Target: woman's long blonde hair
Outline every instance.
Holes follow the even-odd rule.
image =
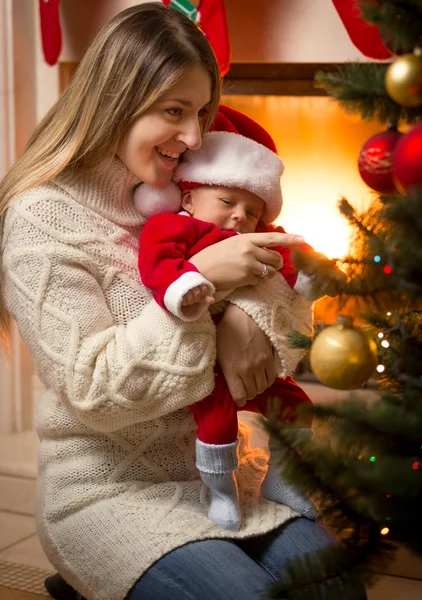
[[[179,12],[155,1],[132,7],[120,13],[102,28],[87,51],[66,91],[38,125],[24,152],[0,183],[0,236],[3,229],[5,212],[19,195],[62,174],[80,175],[116,154],[118,143],[134,121],[160,97],[179,81],[189,67],[200,64],[211,76],[212,103],[205,127],[209,126],[216,113],[220,96],[220,76],[215,56],[206,38],[193,22]],[[2,284],[0,275],[0,334],[8,332],[8,316],[2,297]]]

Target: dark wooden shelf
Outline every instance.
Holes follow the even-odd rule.
[[[314,75],[319,70],[333,70],[340,65],[333,63],[233,63],[223,81],[223,93],[229,95],[268,95],[291,96],[324,96],[326,92],[314,86]],[[60,66],[60,92],[64,91],[77,67],[77,63],[71,62],[61,62]]]
[[[315,73],[319,70],[333,70],[340,65],[333,63],[233,63],[224,79],[223,88],[223,93],[227,95],[264,95],[309,96],[325,96],[324,90],[315,87],[314,80]]]

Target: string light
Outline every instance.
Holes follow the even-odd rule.
[[[388,315],[386,316],[391,316],[392,314],[390,311],[386,313]]]
[[[371,456],[369,460],[371,461],[369,462],[374,462],[372,463],[376,462],[377,458],[376,460],[376,456]]]
[[[383,527],[385,528],[381,529],[381,532],[380,530],[381,535],[387,535],[389,532],[389,528],[387,527]]]
[[[380,332],[378,334],[378,338],[380,338],[380,339],[384,337],[384,333]]]
[[[381,344],[384,348],[388,348],[390,344],[389,343],[387,340],[383,340],[381,343]]]
[[[391,274],[392,270],[392,269],[389,265],[385,265],[387,266],[384,266],[383,270],[385,274]]]
[[[376,367],[377,372],[381,373],[385,371],[385,366],[381,364]]]
[[[420,463],[417,461],[415,461],[412,465],[412,469],[414,470],[418,470],[420,466]]]
[[[375,255],[377,256],[374,256],[374,260],[377,264],[378,263],[381,261],[381,257],[379,255]]]

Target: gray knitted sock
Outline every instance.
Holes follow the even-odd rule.
[[[238,492],[234,471],[238,467],[237,450],[238,441],[230,444],[218,445],[204,443],[197,438],[196,443],[196,465],[199,471],[203,483],[208,486],[211,492],[211,500],[208,514],[208,518],[221,527],[234,531],[239,531],[241,520]]]
[[[261,485],[261,492],[263,496],[278,503],[286,505],[308,519],[315,520],[318,515],[315,504],[303,493],[294,485],[284,480],[283,473],[282,459],[288,450],[278,449],[276,451],[270,437],[269,448],[270,446],[270,456],[267,473]],[[312,438],[312,429],[297,430],[303,438]]]

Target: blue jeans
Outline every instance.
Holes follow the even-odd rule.
[[[264,535],[241,541],[214,539],[190,543],[169,553],[152,566],[138,581],[127,596],[127,600],[261,600],[265,597],[265,590],[273,583],[281,580],[283,567],[288,560],[319,549],[335,544],[335,540],[322,525],[304,518],[296,518],[274,531]],[[362,587],[359,591],[350,591],[342,594],[342,600],[366,600],[366,595]]]

